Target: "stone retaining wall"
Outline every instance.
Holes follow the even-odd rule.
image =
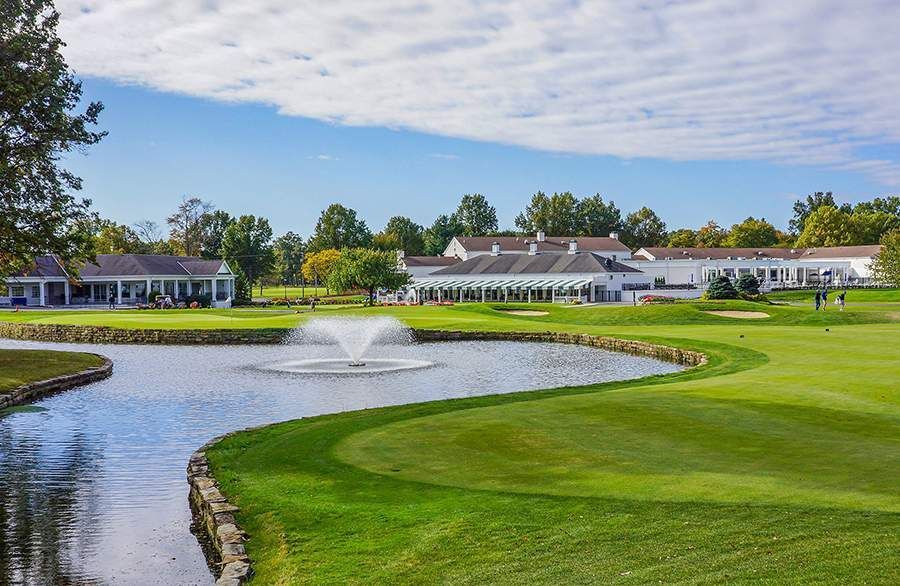
[[[0,393],[0,409],[23,404],[63,391],[108,377],[112,374],[112,361],[103,356],[94,354],[104,361],[100,366],[91,368],[75,373],[56,377],[23,385],[5,394]]]
[[[453,331],[433,330],[413,330],[418,341],[488,340],[496,340],[524,342],[550,342],[576,344],[601,348],[607,350],[657,358],[665,361],[688,366],[697,366],[706,362],[706,357],[703,353],[639,341],[600,336],[554,332],[528,332]]]
[[[280,344],[291,330],[284,328],[252,329],[129,329],[100,326],[18,323],[0,322],[0,337],[22,340],[77,343],[104,344],[155,344],[178,345],[233,345],[256,344]]]
[[[191,456],[187,470],[188,480],[190,487],[189,499],[195,523],[202,531],[212,550],[212,557],[205,548],[211,566],[217,568],[218,579],[215,583],[219,586],[239,586],[249,580],[252,573],[250,559],[247,555],[243,543],[246,539],[246,534],[236,523],[233,513],[240,508],[228,502],[219,489],[218,483],[211,473],[205,450],[227,436],[220,436],[207,443]]]

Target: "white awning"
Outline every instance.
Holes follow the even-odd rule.
[[[491,278],[474,278],[462,280],[458,279],[430,279],[413,282],[409,288],[422,290],[435,289],[510,289],[529,290],[552,288],[579,288],[588,285],[592,282],[592,278],[581,278],[575,279],[562,277],[558,278],[528,279],[505,279],[495,277]]]

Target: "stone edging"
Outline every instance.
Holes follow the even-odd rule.
[[[53,378],[26,384],[14,389],[8,393],[0,394],[0,409],[28,403],[34,400],[109,377],[112,373],[113,365],[112,361],[106,357],[98,354],[92,354],[103,360],[103,364],[76,373],[58,376]]]
[[[243,543],[246,539],[246,533],[237,525],[233,513],[240,508],[231,504],[219,490],[218,483],[211,473],[205,450],[231,434],[227,434],[213,439],[192,454],[187,469],[187,475],[190,486],[189,499],[193,516],[195,521],[214,550],[213,554],[204,549],[210,566],[222,568],[215,583],[219,586],[238,586],[247,582],[252,574],[251,561],[245,550]]]
[[[37,324],[0,321],[0,337],[23,340],[76,343],[103,344],[147,344],[192,345],[281,344],[291,330],[286,328],[234,329],[129,329],[104,326],[92,326],[53,324]]]
[[[266,426],[259,426],[229,433],[209,441],[191,456],[187,470],[190,487],[190,502],[195,519],[214,548],[219,560],[208,560],[212,566],[222,566],[222,572],[216,583],[220,586],[239,586],[247,582],[252,574],[252,561],[247,554],[243,544],[247,539],[247,535],[237,524],[233,514],[240,508],[231,504],[221,492],[212,472],[205,451],[228,436]],[[593,335],[550,332],[500,332],[421,330],[412,330],[417,341],[494,340],[567,343],[603,348],[608,350],[652,357],[687,366],[698,366],[707,363],[707,357],[703,353],[645,342]]]

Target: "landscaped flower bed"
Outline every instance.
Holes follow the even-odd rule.
[[[657,295],[644,295],[638,298],[638,299],[641,304],[675,304],[675,298],[665,296]]]

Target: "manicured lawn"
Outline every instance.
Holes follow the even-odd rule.
[[[81,371],[92,367],[99,366],[104,362],[97,356],[88,353],[36,350],[22,350],[0,349],[0,393],[5,393],[25,384]]]
[[[377,409],[293,421],[229,437],[208,452],[226,495],[242,508],[237,519],[252,536],[247,545],[260,583],[334,582],[573,583],[897,583],[900,578],[900,492],[897,473],[900,468],[900,329],[895,306],[820,314],[803,307],[780,307],[728,302],[713,307],[768,312],[772,318],[744,321],[703,314],[706,303],[655,307],[576,308],[539,306],[551,314],[541,317],[511,316],[485,306],[356,310],[398,315],[417,327],[522,331],[530,329],[570,331],[654,340],[706,351],[711,364],[685,372],[636,381]]]
[[[900,289],[847,289],[846,301],[851,306],[856,303],[887,302],[900,302]],[[815,290],[804,290],[802,291],[784,291],[768,294],[769,299],[782,301],[814,303]],[[834,296],[842,290],[830,288],[829,300],[830,304],[834,302]]]
[[[263,287],[263,293],[259,296],[259,288],[254,288],[252,293],[254,297],[279,298],[283,298],[286,296],[290,299],[294,299],[302,297],[316,296],[323,297],[329,294],[325,287],[318,287],[308,286],[304,288],[298,287],[289,287],[273,286],[271,287]]]

